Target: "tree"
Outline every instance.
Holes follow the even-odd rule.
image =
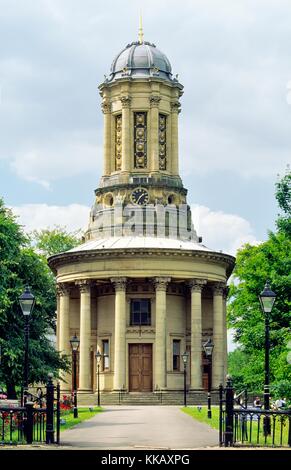
[[[16,388],[21,385],[23,376],[24,338],[24,319],[19,304],[19,295],[23,292],[25,285],[29,285],[36,299],[36,304],[30,319],[30,366],[29,375],[30,383],[37,382],[45,382],[48,372],[52,372],[57,376],[59,370],[68,370],[69,364],[67,358],[59,354],[49,340],[48,335],[55,326],[55,312],[56,308],[55,281],[47,265],[46,258],[42,255],[38,254],[30,244],[29,239],[23,232],[15,217],[9,209],[4,206],[4,202],[0,199],[0,334],[1,356],[0,383],[5,384],[9,398],[16,398]]]
[[[264,380],[264,342],[265,336],[264,317],[260,307],[258,296],[263,289],[266,279],[270,280],[271,286],[277,295],[276,301],[270,316],[270,339],[271,343],[270,356],[270,364],[271,382],[278,387],[279,383],[287,380],[291,381],[291,367],[287,360],[288,349],[287,345],[291,338],[290,330],[291,280],[291,245],[290,222],[291,212],[290,207],[291,193],[290,182],[291,176],[289,171],[276,185],[276,198],[282,213],[277,220],[277,233],[269,232],[267,241],[257,246],[246,244],[237,254],[236,266],[233,275],[233,281],[230,286],[230,301],[228,309],[228,325],[235,330],[235,339],[241,346],[240,350],[248,360],[242,362],[240,371],[230,360],[229,372],[234,375],[234,382],[240,383],[243,379],[245,385],[252,391],[261,390]]]
[[[47,257],[63,252],[67,251],[81,243],[81,237],[80,230],[73,232],[67,232],[65,228],[59,226],[55,226],[52,230],[46,229],[32,231],[31,238],[32,242],[40,253]]]

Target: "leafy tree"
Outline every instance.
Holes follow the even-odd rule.
[[[40,252],[47,257],[51,256],[55,254],[67,251],[81,243],[81,239],[80,230],[71,233],[67,232],[65,228],[59,226],[55,226],[55,228],[51,230],[47,229],[43,229],[38,231],[36,230],[32,232],[32,241]]]
[[[230,355],[230,371],[234,376],[235,382],[239,383],[243,380],[244,384],[252,391],[260,391],[264,382],[264,349],[265,333],[264,316],[261,310],[258,297],[259,293],[263,290],[266,279],[270,280],[271,286],[277,295],[276,301],[270,316],[270,364],[271,382],[278,387],[281,382],[291,381],[291,367],[287,360],[288,351],[287,345],[291,338],[290,327],[291,316],[290,312],[291,298],[291,234],[289,229],[291,225],[291,212],[290,208],[291,194],[290,181],[291,177],[290,170],[276,185],[276,198],[282,213],[277,220],[277,233],[269,232],[267,240],[258,246],[245,245],[237,254],[236,266],[233,275],[233,281],[230,287],[230,303],[228,309],[228,318],[229,326],[235,330],[235,340],[241,345],[240,352],[241,368],[235,366],[233,359]],[[286,395],[290,392],[286,388]]]
[[[30,319],[29,365],[30,369],[29,373],[30,383],[37,382],[42,382],[46,380],[48,372],[53,372],[57,377],[59,369],[68,370],[68,360],[60,355],[48,339],[48,335],[55,326],[55,282],[47,265],[46,258],[36,252],[34,248],[30,246],[28,237],[26,237],[12,212],[4,206],[4,202],[0,199],[0,338],[1,352],[0,383],[5,384],[9,397],[16,398],[16,389],[22,382],[23,375],[24,341],[24,318],[19,305],[19,295],[23,292],[25,285],[29,285],[36,299],[36,304]]]

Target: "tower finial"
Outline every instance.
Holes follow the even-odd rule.
[[[139,43],[142,44],[143,42],[144,36],[142,22],[142,13],[140,13],[139,26],[139,35],[138,33]]]

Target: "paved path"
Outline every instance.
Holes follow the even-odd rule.
[[[171,406],[109,406],[104,408],[103,412],[71,429],[61,433],[61,445],[83,448],[108,449],[112,450],[117,449],[188,449],[218,446],[218,432],[205,424],[198,422],[181,411],[179,407]]]

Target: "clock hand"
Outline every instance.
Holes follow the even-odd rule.
[[[139,202],[144,195],[145,194],[141,194],[137,200],[137,203],[139,203]]]

